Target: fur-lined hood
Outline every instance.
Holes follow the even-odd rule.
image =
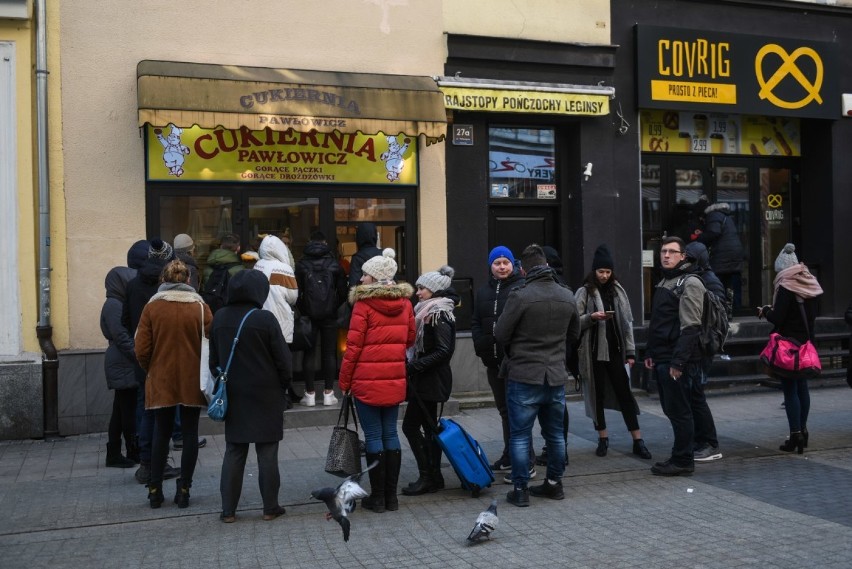
[[[707,215],[714,211],[719,211],[725,214],[730,214],[730,205],[727,203],[717,203],[706,207],[703,214]]]
[[[357,300],[376,299],[388,299],[409,298],[414,294],[414,290],[412,286],[404,281],[399,283],[387,284],[374,283],[356,286],[349,290],[348,300],[350,304],[354,304]]]
[[[157,293],[154,294],[149,301],[149,304],[157,300],[163,300],[171,302],[180,302],[184,303],[199,302],[204,302],[202,298],[191,286],[181,283],[163,283]]]

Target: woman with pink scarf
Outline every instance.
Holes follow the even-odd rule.
[[[764,317],[774,325],[774,331],[785,337],[793,338],[802,343],[815,340],[814,325],[817,308],[816,298],[823,293],[822,288],[804,263],[798,261],[793,244],[787,243],[775,261],[775,272],[773,304],[759,308],[758,317]],[[785,407],[789,425],[790,437],[779,449],[786,452],[796,451],[801,455],[808,442],[807,420],[810,406],[810,399],[807,379],[803,378],[793,379],[781,378],[784,395]]]

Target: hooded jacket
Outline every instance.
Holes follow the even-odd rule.
[[[104,366],[107,385],[109,389],[136,389],[138,385],[135,373],[136,359],[134,349],[134,339],[121,321],[122,309],[125,298],[127,284],[136,276],[136,270],[128,267],[114,267],[105,277],[106,299],[101,311],[100,320],[101,331],[109,343],[104,358]]]
[[[143,310],[152,296],[157,292],[160,282],[160,274],[169,261],[158,258],[148,258],[138,270],[136,276],[127,284],[126,295],[122,310],[122,322],[132,335],[136,332]]]
[[[140,366],[146,371],[145,392],[145,409],[154,409],[182,405],[194,407],[207,407],[207,401],[200,389],[201,334],[208,336],[212,323],[212,314],[209,307],[189,285],[181,283],[164,283],[143,310],[135,337],[135,353]]]
[[[213,267],[219,265],[232,265],[228,270],[231,277],[242,270],[246,270],[238,254],[233,251],[226,249],[219,248],[211,251],[208,255],[202,277],[202,286],[208,281],[213,271]]]
[[[574,296],[571,291],[557,282],[553,270],[545,265],[533,268],[526,275],[524,285],[515,289],[510,293],[503,310],[494,328],[494,339],[504,346],[506,355],[501,365],[500,376],[519,383],[538,385],[558,386],[566,384],[569,378],[567,367],[567,354],[579,337],[579,320]]]
[[[734,222],[731,216],[729,203],[718,203],[705,208],[705,218],[704,229],[697,239],[707,247],[710,253],[709,262],[710,268],[718,275],[741,272],[744,255],[744,250]]]
[[[249,315],[244,324],[228,373],[228,409],[225,420],[225,436],[228,443],[251,443],[280,441],[283,437],[283,413],[285,409],[284,398],[292,376],[292,359],[277,320],[270,311],[257,310]],[[213,371],[226,366],[237,330],[244,316],[253,308],[261,308],[269,294],[270,284],[259,271],[242,271],[229,280],[227,305],[215,313],[211,334],[209,367]]]
[[[350,287],[358,285],[362,276],[362,265],[369,259],[382,254],[382,250],[377,247],[378,236],[378,232],[375,224],[367,222],[359,224],[356,229],[356,236],[355,240],[358,248],[356,253],[352,257],[350,264],[349,283]]]
[[[502,346],[498,344],[494,337],[494,326],[503,309],[510,292],[516,288],[524,284],[524,279],[517,270],[504,280],[499,280],[490,275],[487,283],[478,289],[475,299],[471,327],[472,338],[476,355],[480,358],[486,367],[498,368],[504,357],[504,351]]]
[[[444,316],[440,316],[434,320],[426,322],[423,327],[423,352],[416,353],[408,365],[409,377],[409,391],[415,391],[423,401],[434,402],[446,402],[450,397],[452,390],[452,372],[450,364],[455,348],[455,322]],[[447,298],[452,300],[454,305],[458,305],[460,298],[453,288],[433,293],[433,298]],[[408,399],[413,400],[411,394]]]
[[[329,271],[332,277],[335,294],[327,307],[327,318],[335,319],[337,315],[337,310],[347,297],[347,281],[345,273],[327,243],[320,241],[311,241],[305,246],[303,258],[296,264],[295,273],[301,302],[303,296],[308,293],[305,282],[306,277],[309,272],[320,273],[325,270]],[[304,305],[300,304],[300,308]]]
[[[382,407],[397,405],[406,398],[406,349],[414,344],[415,336],[414,312],[410,299],[414,291],[409,283],[359,285],[350,290],[349,301],[353,306],[345,351],[339,376],[339,386],[343,392],[351,390],[352,395],[365,404]]]
[[[261,271],[267,278],[269,282],[269,293],[262,307],[273,313],[278,321],[285,339],[288,343],[292,343],[294,330],[294,316],[293,309],[298,299],[298,287],[293,268],[289,263],[289,253],[287,247],[280,238],[268,234],[259,245],[258,252],[260,258],[254,266],[255,270]]]
[[[692,242],[686,245],[685,250],[687,257],[694,261],[695,269],[695,274],[699,275],[704,281],[706,289],[712,293],[724,303],[728,303],[725,287],[714,271],[710,268],[709,259],[709,254],[706,247],[703,243],[697,242]]]

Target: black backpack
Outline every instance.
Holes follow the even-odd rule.
[[[700,334],[700,340],[703,353],[707,356],[723,353],[730,326],[727,309],[725,305],[717,295],[707,289],[705,284],[702,318]],[[704,280],[698,275],[692,274],[680,277],[674,290],[678,298],[683,294],[685,280],[690,277],[698,278],[704,284]]]
[[[203,300],[210,307],[212,314],[225,305],[227,301],[227,291],[230,278],[230,269],[242,264],[238,262],[232,262],[230,263],[211,265],[212,272],[205,282],[201,294]]]
[[[322,266],[318,267],[312,262],[302,262],[305,270],[304,280],[300,294],[300,307],[302,314],[316,320],[326,319],[337,315],[337,288],[332,267],[336,261],[328,258],[323,261]]]

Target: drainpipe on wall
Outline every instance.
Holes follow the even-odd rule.
[[[50,296],[51,282],[50,253],[49,182],[47,120],[47,89],[46,0],[34,0],[34,8],[36,15],[36,70],[35,68],[37,114],[36,118],[37,146],[39,225],[38,241],[39,245],[39,307],[39,319],[36,331],[38,340],[43,353],[42,376],[43,389],[44,439],[47,440],[59,437],[58,416],[58,355],[52,340],[52,327],[50,323]]]

